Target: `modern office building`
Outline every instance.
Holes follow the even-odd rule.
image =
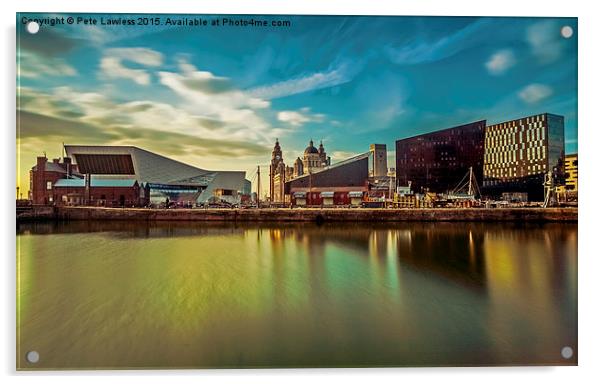
[[[368,152],[302,175],[285,182],[285,194],[290,195],[290,201],[293,205],[302,206],[359,205],[369,188],[369,173],[368,160],[369,154]]]
[[[471,167],[478,183],[482,183],[483,169],[484,139],[486,121],[482,120],[467,124],[403,139],[396,141],[396,172],[397,186],[407,186],[411,183],[411,189],[415,192],[421,193],[426,191],[444,193],[453,189],[469,171]]]
[[[565,156],[564,169],[564,173],[565,177],[564,184],[558,187],[558,192],[572,192],[576,193],[578,190],[578,156],[575,152],[575,154],[568,154]]]
[[[78,167],[80,173],[94,175],[97,179],[106,178],[113,178],[134,179],[140,184],[148,184],[151,203],[164,203],[168,198],[170,202],[191,204],[204,203],[211,199],[217,199],[231,203],[240,203],[243,192],[248,189],[244,171],[211,171],[195,167],[160,155],[134,146],[100,146],[78,145],[65,145],[66,153]]]
[[[370,144],[369,171],[369,177],[382,177],[387,176],[387,153],[386,144]]]
[[[485,130],[485,152],[483,174],[483,193],[492,197],[499,197],[502,193],[517,192],[527,193],[530,201],[543,200],[544,190],[543,185],[546,174],[551,171],[557,183],[563,183],[564,163],[564,117],[547,113],[531,116],[487,126]]]

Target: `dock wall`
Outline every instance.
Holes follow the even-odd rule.
[[[252,222],[333,222],[341,221],[370,222],[425,221],[490,221],[494,222],[505,221],[552,222],[577,222],[578,214],[578,208],[459,208],[411,209],[368,209],[364,208],[350,209],[333,208],[275,209],[167,209],[123,208],[68,207],[55,207],[53,211],[53,220],[117,220],[140,221],[219,221]]]

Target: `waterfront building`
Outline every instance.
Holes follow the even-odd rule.
[[[558,192],[577,193],[578,189],[578,156],[575,152],[575,154],[568,154],[565,156],[564,167],[564,173],[565,177],[564,184],[558,187]]]
[[[487,126],[485,130],[485,146],[483,176],[483,193],[492,197],[500,197],[502,193],[517,192],[527,193],[529,200],[543,200],[545,175],[551,172],[556,183],[563,183],[564,163],[564,117],[548,113],[531,116]]]
[[[66,153],[78,167],[81,173],[93,175],[99,179],[119,178],[124,179],[134,179],[140,184],[148,185],[150,193],[150,202],[154,204],[163,203],[167,200],[180,204],[196,204],[205,203],[214,198],[233,204],[240,204],[243,193],[248,188],[244,171],[211,171],[186,164],[134,146],[100,146],[78,145],[65,145]]]
[[[65,157],[62,162],[58,157],[49,162],[46,156],[39,156],[35,166],[30,169],[30,178],[29,199],[34,204],[45,205],[54,203],[54,197],[53,188],[58,180],[75,177],[79,178],[84,177],[78,171],[77,165],[72,164],[71,158]]]
[[[283,160],[282,151],[278,139],[276,139],[276,142],[272,152],[272,155],[269,167],[269,195],[272,202],[279,202],[280,196],[284,195],[283,194],[284,182],[286,167]]]
[[[303,165],[303,171],[305,175],[305,173],[314,172],[330,165],[330,157],[326,153],[323,146],[323,144],[320,140],[319,148],[317,149],[314,145],[313,140],[310,139],[309,145],[306,148],[304,152],[302,161]]]
[[[392,199],[395,191],[396,181],[395,172],[395,168],[389,170],[387,166],[387,153],[386,144],[370,144],[369,151],[369,181],[370,185],[369,190],[368,197],[372,199],[378,199],[383,198]]]
[[[396,177],[398,186],[408,186],[411,182],[412,190],[417,193],[430,192],[444,193],[454,189],[471,168],[478,183],[482,184],[483,170],[484,137],[486,121],[482,120],[467,124],[407,138],[396,140]]]
[[[149,201],[149,190],[146,184],[141,185],[134,179],[112,179],[92,177],[87,186],[85,178],[59,179],[55,184],[53,188],[53,194],[55,203],[61,205],[87,205],[113,207],[135,207],[148,205]]]
[[[362,154],[328,166],[309,172],[285,182],[285,194],[289,195],[291,203],[296,206],[324,206],[347,205],[360,205],[369,188],[369,168],[368,164],[369,152]]]
[[[293,172],[292,176],[295,177],[296,177],[300,176],[304,174],[303,163],[302,161],[298,156],[294,163],[293,168]]]
[[[327,154],[321,141],[318,149],[314,145],[313,140],[310,140],[309,144],[304,151],[302,159],[299,157],[295,160],[292,167],[287,166],[284,162],[281,148],[278,139],[277,139],[273,149],[269,169],[269,192],[271,203],[285,203],[289,202],[287,194],[285,194],[284,189],[285,182],[293,178],[308,174],[311,172],[315,172],[330,166],[331,159]]]
[[[369,151],[370,152],[369,163],[370,177],[382,177],[387,176],[387,153],[386,144],[370,144]]]

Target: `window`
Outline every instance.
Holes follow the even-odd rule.
[[[49,190],[53,189],[52,188],[52,183],[51,181],[47,181],[46,185],[46,189]]]

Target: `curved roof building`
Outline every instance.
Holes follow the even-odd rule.
[[[157,201],[169,196],[172,201],[177,198],[177,193],[185,193],[189,197],[191,192],[196,192],[195,199],[197,203],[205,202],[211,197],[217,195],[230,202],[238,202],[240,193],[245,190],[245,171],[212,171],[192,166],[134,146],[104,146],[82,145],[64,145],[68,157],[72,158],[82,174],[121,176],[135,179],[142,183],[148,183],[151,188],[151,197],[155,196]]]

